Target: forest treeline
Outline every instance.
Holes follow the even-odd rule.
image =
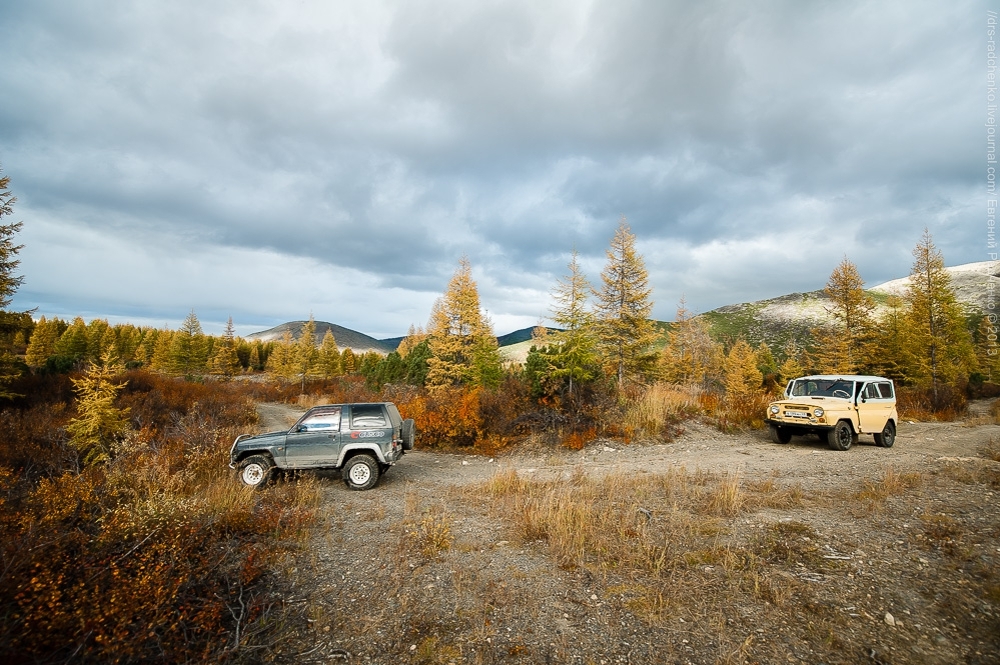
[[[566,273],[552,288],[551,316],[558,330],[538,329],[525,364],[505,363],[488,317],[484,316],[470,262],[463,258],[424,326],[412,328],[397,350],[386,355],[341,350],[331,332],[317,342],[311,317],[299,337],[266,342],[240,339],[230,319],[222,335],[205,335],[193,310],[177,331],[78,318],[67,321],[7,310],[22,279],[17,273],[19,223],[0,225],[0,526],[0,660],[15,662],[129,662],[254,661],[272,658],[287,626],[304,623],[294,606],[281,605],[283,579],[273,573],[281,556],[305,536],[318,500],[316,484],[308,479],[254,493],[238,485],[227,467],[227,450],[234,437],[257,427],[256,401],[337,402],[391,400],[418,423],[418,446],[455,448],[492,454],[525,439],[578,449],[596,437],[661,440],[672,436],[684,419],[699,416],[724,429],[761,425],[766,404],[789,378],[808,372],[873,373],[892,377],[900,387],[900,409],[911,418],[956,417],[969,397],[990,393],[997,370],[995,320],[960,308],[940,254],[926,231],[914,249],[913,278],[906,294],[877,310],[853,264],[845,258],[826,284],[832,322],[799,344],[752,346],[738,336],[721,336],[681,303],[674,321],[664,328],[651,321],[652,289],[634,236],[623,218],[612,238],[598,284],[591,285],[573,253]],[[5,176],[0,179],[0,221],[13,211]]]

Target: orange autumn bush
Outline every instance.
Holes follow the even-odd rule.
[[[0,422],[14,426],[0,433],[0,520],[5,536],[0,542],[0,659],[4,662],[186,662],[260,660],[259,646],[272,642],[280,588],[269,570],[311,520],[317,499],[309,483],[283,484],[266,493],[252,493],[234,482],[227,467],[227,449],[236,432],[253,426],[257,414],[235,384],[197,384],[132,372],[117,404],[128,405],[133,431],[115,446],[111,462],[81,468],[60,424],[72,417],[73,407],[51,405],[51,418],[42,418],[44,404],[0,410]]]

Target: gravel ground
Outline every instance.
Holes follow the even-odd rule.
[[[413,450],[367,492],[350,492],[336,473],[317,473],[322,498],[318,524],[304,553],[286,569],[297,590],[287,603],[300,608],[305,624],[289,627],[289,640],[270,649],[269,659],[292,662],[420,663],[870,663],[1000,663],[1000,513],[997,502],[1000,465],[982,452],[1000,440],[1000,428],[979,418],[965,423],[901,423],[894,448],[877,448],[868,436],[847,452],[834,452],[818,440],[796,438],[787,446],[770,443],[763,431],[729,435],[695,421],[667,445],[624,445],[609,441],[592,442],[582,451],[553,450],[493,458]],[[680,468],[715,478],[737,473],[744,488],[768,483],[825,498],[794,506],[747,508],[718,526],[720,543],[758,543],[766,533],[771,553],[777,547],[788,556],[768,561],[735,586],[729,568],[715,565],[694,566],[678,580],[662,604],[669,609],[652,618],[641,603],[645,579],[632,571],[583,566],[561,567],[544,541],[525,539],[515,515],[502,514],[483,488],[501,470],[539,482],[656,475]],[[865,509],[854,497],[888,468],[918,482],[888,497],[878,509]],[[302,411],[286,405],[263,404],[259,406],[264,430],[287,428]],[[756,580],[764,589],[746,589],[746,579]]]

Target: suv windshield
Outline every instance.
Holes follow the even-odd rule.
[[[835,397],[848,399],[854,396],[854,382],[842,379],[802,379],[794,381],[790,394],[794,397],[812,396],[817,397]]]

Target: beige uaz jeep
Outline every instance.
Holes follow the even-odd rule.
[[[790,380],[785,390],[785,399],[773,402],[768,407],[766,417],[774,442],[784,444],[788,443],[793,435],[816,434],[825,439],[833,450],[845,451],[858,441],[859,434],[872,434],[876,445],[887,448],[893,445],[896,435],[897,413],[894,386],[891,380],[882,377],[855,375],[816,375]]]

